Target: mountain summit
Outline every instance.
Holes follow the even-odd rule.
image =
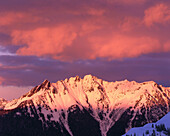
[[[109,136],[113,135],[118,136],[123,134],[133,127],[139,127],[151,122],[155,122],[168,113],[170,106],[170,89],[161,86],[152,81],[148,82],[138,83],[134,81],[128,81],[128,80],[112,82],[108,82],[91,75],[87,75],[82,79],[78,76],[52,83],[46,80],[40,85],[34,88],[26,94],[17,99],[5,103],[0,111],[1,114],[0,119],[0,134],[5,135],[5,134],[28,135],[39,135],[44,136],[48,135],[51,136],[56,135],[67,136]],[[8,127],[8,130],[3,128]],[[36,123],[36,130],[34,126]]]

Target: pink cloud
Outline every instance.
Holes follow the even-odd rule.
[[[101,9],[89,8],[87,11],[88,14],[91,15],[100,16],[104,14],[105,12],[105,10],[103,9]]]
[[[166,52],[170,52],[170,41],[167,41],[164,45],[164,51]]]
[[[169,43],[162,45],[159,40],[153,37],[143,36],[131,36],[126,34],[112,33],[108,35],[97,35],[92,34],[87,37],[83,37],[87,40],[86,44],[80,43],[77,45],[73,42],[77,40],[82,36],[86,35],[87,33],[82,34],[83,31],[87,32],[92,29],[96,30],[98,28],[91,28],[89,24],[89,29],[88,31],[88,27],[84,30],[81,29],[79,30],[69,25],[63,25],[53,28],[39,28],[34,30],[26,31],[14,31],[12,34],[14,44],[19,45],[23,44],[24,46],[20,48],[17,52],[20,55],[28,55],[43,56],[47,56],[45,55],[51,56],[56,59],[65,60],[74,60],[79,53],[84,59],[107,58],[111,60],[112,59],[120,59],[130,57],[136,57],[145,54],[159,52],[165,52],[170,51]],[[69,48],[69,54],[67,53]]]
[[[24,45],[26,44],[28,46],[25,46],[19,49],[17,52],[20,55],[35,55],[37,56],[50,55],[54,56],[59,54],[63,52],[64,48],[70,46],[75,39],[77,35],[72,26],[68,25],[59,25],[61,26],[51,27],[37,28],[37,29],[26,31],[20,31],[18,30],[13,32],[12,34],[13,40],[13,44],[18,45]]]
[[[4,78],[0,76],[0,86],[4,81],[5,79]]]
[[[47,5],[38,6],[34,5],[34,8],[26,6],[27,11],[17,10],[13,12],[9,10],[0,13],[0,27],[2,28],[4,35],[0,35],[3,39],[6,35],[10,35],[6,41],[11,42],[7,45],[19,45],[16,50],[16,54],[30,56],[28,55],[43,56],[49,56],[56,59],[63,60],[93,59],[100,57],[112,59],[117,59],[129,57],[134,57],[149,53],[169,51],[168,44],[164,46],[159,44],[162,40],[167,41],[165,34],[161,34],[154,30],[148,31],[147,27],[157,23],[166,23],[170,20],[169,9],[168,5],[162,4],[158,4],[149,8],[150,9],[145,10],[145,17],[143,14],[147,4],[143,4],[141,8],[138,5],[146,2],[146,0],[113,0],[108,2],[106,1],[97,3],[88,1],[81,3],[81,9],[78,5],[80,4],[77,0],[72,3],[68,2],[50,3]],[[124,5],[118,5],[114,3],[120,3]],[[169,31],[166,31],[166,35],[168,35]],[[140,8],[139,11],[135,8]],[[133,6],[128,4],[134,4]],[[161,30],[161,27],[157,29]]]
[[[170,6],[162,3],[163,4],[158,4],[149,8],[150,9],[145,10],[144,22],[146,25],[147,26],[152,26],[152,25],[157,23],[160,24],[164,24],[168,22],[170,22]]]
[[[100,16],[104,15],[105,12],[106,14],[106,9],[102,8],[97,8],[90,6],[83,6],[80,10],[74,11],[76,10],[69,10],[71,11],[66,12],[67,10],[64,12],[69,13],[68,12],[71,14],[76,15],[85,15],[96,16]]]
[[[125,17],[125,18],[119,26],[123,31],[130,31],[142,25],[142,22],[140,18],[136,17],[130,17],[132,16],[128,17]]]
[[[96,20],[98,21],[94,20],[87,20],[87,21],[82,23],[80,28],[79,33],[80,36],[84,36],[89,34],[97,30],[99,30],[103,28],[105,24],[104,25],[105,21],[100,20],[102,21],[98,20],[100,21]]]
[[[8,11],[10,12],[0,12],[0,26],[13,25],[18,23],[22,24],[20,23],[34,23],[41,20],[41,17],[35,16],[28,12],[29,13],[19,12],[14,12]]]
[[[132,5],[137,4],[143,4],[148,0],[107,0],[108,2],[113,3],[126,4],[131,4],[129,5],[134,4]]]
[[[123,35],[117,35],[107,38],[96,37],[90,38],[90,42],[91,41],[95,51],[94,54],[91,55],[91,58],[102,57],[110,59],[119,59],[129,57],[136,57],[140,55],[149,53],[158,52],[160,51],[161,47],[158,40],[153,38],[147,37],[134,37]]]

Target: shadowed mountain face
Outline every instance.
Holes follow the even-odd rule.
[[[90,75],[86,75],[82,80],[79,76],[54,83],[50,83],[49,81],[45,80],[41,85],[37,86],[27,93],[18,99],[13,100],[9,102],[3,100],[3,102],[0,101],[1,106],[0,115],[0,134],[3,136],[11,135],[12,136],[18,136],[22,135],[35,136],[81,136],[119,136],[125,133],[131,128],[145,125],[146,123],[155,122],[168,113],[170,105],[170,88],[166,88],[159,85],[152,81],[142,83],[138,83],[134,81],[130,82],[126,80],[117,82],[107,82]]]

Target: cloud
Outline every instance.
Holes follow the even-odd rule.
[[[137,17],[133,17],[129,16],[130,17],[125,17],[123,21],[122,19],[122,23],[118,26],[124,31],[130,31],[136,28],[141,26],[142,24],[142,23],[141,19]]]
[[[12,53],[7,50],[2,46],[0,46],[0,56],[7,55],[11,56],[15,56],[17,54],[13,53]],[[1,67],[1,63],[0,65]]]
[[[158,4],[149,8],[150,9],[145,10],[144,23],[145,21],[146,26],[148,26],[148,27],[153,25],[156,24],[164,24],[170,22],[170,7],[168,3],[167,5],[163,3],[162,4]]]
[[[167,41],[164,45],[164,51],[166,52],[170,52],[170,41]]]
[[[116,60],[108,61],[103,61],[102,59],[92,60],[82,60],[71,62],[62,62],[57,60],[45,59],[39,59],[38,57],[28,56],[3,56],[0,60],[6,66],[0,69],[0,76],[5,78],[5,82],[2,84],[5,86],[13,85],[14,86],[34,86],[38,85],[42,83],[45,78],[52,82],[55,82],[59,80],[63,80],[70,77],[78,75],[82,77],[87,74],[91,74],[105,80],[111,81],[128,79],[129,80],[134,80],[140,82],[148,80],[153,80],[161,84],[170,86],[170,78],[169,80],[170,75],[169,68],[170,70],[170,65],[169,61],[170,55],[169,53],[154,53],[147,55],[143,55],[137,58],[124,59],[120,61]],[[19,66],[26,64],[28,65],[24,67]]]
[[[158,40],[153,38],[147,37],[132,37],[124,35],[118,35],[110,37],[104,39],[100,37],[96,37],[88,39],[91,41],[95,51],[94,54],[91,55],[91,58],[96,58],[98,57],[112,59],[118,59],[130,57],[136,57],[141,55],[155,52],[159,52],[161,48],[161,45],[160,45]]]
[[[101,27],[93,27],[93,25],[84,26],[80,29],[83,31],[81,31],[69,25],[64,25],[53,28],[39,28],[35,30],[29,31],[16,31],[12,33],[13,40],[13,44],[20,45],[24,45],[17,50],[17,54],[25,56],[31,55],[41,57],[45,56],[49,56],[56,59],[67,61],[78,60],[78,58],[88,59],[105,58],[110,60],[115,59],[119,59],[137,57],[144,54],[163,52],[169,52],[169,44],[167,43],[164,45],[160,44],[160,40],[153,37],[145,36],[132,36],[125,34],[114,33],[107,35],[103,35],[105,36],[99,34],[98,36],[93,34],[87,37],[83,37],[86,39],[85,43],[80,42],[76,43],[80,37],[99,29]]]
[[[5,79],[4,78],[0,76],[0,85],[3,84],[3,83]]]
[[[38,56],[49,55],[56,56],[63,52],[64,48],[70,46],[75,39],[77,35],[72,26],[68,25],[59,25],[61,26],[52,27],[38,28],[33,30],[25,31],[14,31],[12,34],[13,40],[13,44],[18,45],[27,45],[25,46],[20,48],[17,52],[17,54],[22,55],[34,55]]]
[[[89,15],[100,16],[104,14],[105,12],[105,10],[104,9],[100,9],[90,8],[87,10],[87,12]]]
[[[100,21],[96,20],[95,21],[93,20],[89,20],[87,21],[82,23],[78,34],[81,36],[86,36],[91,33],[96,32],[94,31],[99,30],[103,28],[105,24],[105,22],[104,21]]]
[[[41,20],[41,17],[35,16],[34,15],[29,13],[28,11],[28,13],[22,12],[14,12],[8,11],[10,12],[0,12],[0,26],[4,26],[18,24],[18,23],[20,24],[25,23],[29,24],[27,23],[34,23]]]
[[[81,2],[77,0],[72,2],[68,1],[56,1],[43,2],[30,0],[29,2],[24,1],[22,6],[18,6],[17,0],[15,2],[9,6],[5,1],[1,2],[0,7],[0,39],[2,46],[15,46],[16,49],[14,54],[25,56],[49,57],[64,61],[73,61],[83,59],[94,59],[98,58],[119,59],[130,57],[136,57],[144,54],[158,52],[165,52],[163,45],[158,44],[163,40],[167,41],[169,37],[165,36],[169,34],[168,25],[164,28],[158,27],[160,31],[165,33],[161,33],[154,29],[148,31],[148,26],[159,23],[158,19],[162,20],[166,23],[169,17],[169,10],[167,5],[163,4],[158,4],[152,1],[148,4],[145,0],[125,0],[101,1],[99,0],[98,2],[89,0]],[[145,11],[145,18],[144,15],[144,10],[151,5],[151,7]],[[160,13],[160,14],[157,19],[157,14]],[[136,47],[137,51],[134,51]]]
[[[107,0],[108,2],[113,3],[126,4],[132,5],[139,4],[143,4],[148,0]]]

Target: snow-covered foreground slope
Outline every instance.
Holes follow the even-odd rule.
[[[151,123],[147,124],[142,127],[134,128],[131,129],[125,134],[122,136],[132,136],[130,135],[135,136],[133,135],[140,136],[151,136],[149,135],[154,136],[170,136],[170,112],[158,121],[155,123]]]
[[[37,119],[41,121],[44,127],[49,127],[48,123],[54,122],[59,124],[59,126],[62,126],[61,131],[66,131],[70,135],[75,135],[80,132],[76,131],[80,125],[85,124],[85,127],[89,126],[88,122],[85,123],[85,118],[90,120],[94,119],[92,127],[97,127],[99,124],[99,129],[91,133],[95,133],[99,136],[98,132],[103,136],[117,134],[118,136],[125,133],[131,128],[145,125],[147,123],[154,122],[158,120],[169,112],[170,98],[170,89],[161,86],[152,81],[142,83],[138,83],[134,81],[130,82],[126,80],[123,81],[111,82],[104,81],[95,77],[91,75],[87,75],[82,79],[79,77],[72,77],[63,81],[58,81],[55,83],[51,83],[46,80],[40,85],[35,87],[29,92],[23,96],[18,99],[13,100],[4,105],[3,106],[3,112],[6,116],[10,113],[14,111],[16,113],[12,116],[20,116],[20,115]],[[80,124],[79,126],[74,125],[75,120]]]

